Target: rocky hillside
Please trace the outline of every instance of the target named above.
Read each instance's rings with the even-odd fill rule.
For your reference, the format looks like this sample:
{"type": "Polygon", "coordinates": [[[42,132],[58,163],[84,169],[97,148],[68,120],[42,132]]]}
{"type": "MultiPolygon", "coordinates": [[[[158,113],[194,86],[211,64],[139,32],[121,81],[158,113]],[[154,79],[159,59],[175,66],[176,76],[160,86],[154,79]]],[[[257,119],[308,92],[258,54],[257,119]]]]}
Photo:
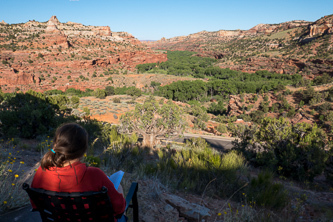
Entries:
{"type": "Polygon", "coordinates": [[[163,53],[158,53],[148,48],[130,34],[125,32],[112,32],[109,26],[86,26],[79,23],[70,22],[64,23],[59,22],[56,16],[52,16],[49,21],[45,22],[29,21],[25,23],[9,25],[3,21],[0,25],[0,85],[3,91],[8,92],[12,92],[19,89],[24,91],[31,89],[42,91],[53,89],[65,89],[70,87],[80,89],[103,87],[113,81],[106,81],[113,74],[125,74],[134,72],[136,64],[159,62],[167,61],[167,55],[163,53]]]}
{"type": "Polygon", "coordinates": [[[209,56],[219,59],[219,66],[223,68],[229,68],[249,72],[253,72],[264,69],[280,73],[288,73],[292,74],[298,72],[305,74],[314,74],[314,75],[326,73],[333,74],[333,53],[332,43],[333,41],[333,14],[322,18],[314,22],[309,22],[300,20],[276,24],[260,24],[248,30],[223,30],[212,32],[204,31],[186,36],[175,37],[170,39],[163,38],[159,41],[145,43],[153,49],[176,50],[185,50],[198,52],[198,56],[209,56]]]}

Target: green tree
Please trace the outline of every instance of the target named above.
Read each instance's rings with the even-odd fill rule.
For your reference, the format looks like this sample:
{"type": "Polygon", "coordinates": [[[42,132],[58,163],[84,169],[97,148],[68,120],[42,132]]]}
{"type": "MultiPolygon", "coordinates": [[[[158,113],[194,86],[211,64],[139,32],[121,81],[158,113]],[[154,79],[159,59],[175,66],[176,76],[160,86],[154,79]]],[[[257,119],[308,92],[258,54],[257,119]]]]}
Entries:
{"type": "Polygon", "coordinates": [[[76,108],[77,108],[80,102],[80,98],[76,96],[72,96],[70,100],[73,107],[76,108]]]}
{"type": "Polygon", "coordinates": [[[105,89],[106,95],[109,96],[114,95],[115,94],[115,90],[113,86],[106,86],[105,89]]]}
{"type": "Polygon", "coordinates": [[[143,136],[143,146],[153,147],[159,143],[161,138],[167,138],[169,139],[173,137],[181,136],[184,130],[185,125],[182,116],[182,110],[170,100],[167,103],[160,106],[153,96],[151,96],[142,104],[136,104],[135,110],[125,113],[125,115],[121,116],[121,122],[120,131],[128,133],[134,132],[138,134],[143,136]]]}
{"type": "Polygon", "coordinates": [[[139,89],[135,87],[129,87],[126,92],[126,94],[132,96],[136,96],[138,97],[142,95],[142,91],[139,89]]]}
{"type": "Polygon", "coordinates": [[[325,73],[321,76],[316,77],[313,81],[314,85],[318,85],[330,83],[333,81],[332,77],[326,73],[325,73]]]}
{"type": "Polygon", "coordinates": [[[261,122],[261,126],[252,131],[251,136],[240,137],[242,139],[234,144],[237,149],[241,150],[250,161],[256,165],[269,167],[281,175],[303,181],[307,180],[312,181],[315,176],[319,175],[323,172],[327,155],[325,151],[327,137],[325,133],[322,129],[318,128],[316,124],[313,125],[305,123],[293,124],[283,118],[278,119],[264,118],[261,122]]]}
{"type": "Polygon", "coordinates": [[[162,84],[159,82],[152,81],[151,83],[151,87],[155,88],[153,89],[155,90],[162,84]]]}
{"type": "Polygon", "coordinates": [[[90,111],[88,107],[84,107],[83,110],[83,111],[87,117],[88,116],[90,115],[90,111]]]}
{"type": "Polygon", "coordinates": [[[207,111],[209,113],[211,113],[215,115],[220,115],[225,114],[226,110],[224,103],[222,101],[218,101],[217,105],[215,102],[212,102],[210,105],[210,106],[207,111]]]}
{"type": "Polygon", "coordinates": [[[105,99],[106,95],[106,94],[105,90],[101,89],[97,89],[93,91],[92,95],[96,97],[97,98],[101,99],[105,99]]]}
{"type": "Polygon", "coordinates": [[[0,118],[1,122],[0,127],[0,132],[4,133],[6,137],[36,138],[36,136],[48,134],[56,125],[58,115],[57,111],[57,107],[49,103],[47,98],[41,93],[30,90],[25,93],[19,93],[8,95],[5,94],[3,100],[6,100],[0,104],[0,118]]]}

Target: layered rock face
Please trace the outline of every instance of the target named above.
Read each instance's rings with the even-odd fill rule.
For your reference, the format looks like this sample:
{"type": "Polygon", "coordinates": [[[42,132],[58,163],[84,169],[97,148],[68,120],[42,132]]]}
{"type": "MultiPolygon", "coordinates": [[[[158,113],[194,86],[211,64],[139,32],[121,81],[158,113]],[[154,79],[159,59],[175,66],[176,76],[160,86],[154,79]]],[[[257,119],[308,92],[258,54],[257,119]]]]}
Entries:
{"type": "Polygon", "coordinates": [[[69,46],[69,44],[67,40],[67,36],[64,33],[64,32],[57,28],[60,23],[56,16],[52,16],[47,23],[47,26],[45,30],[45,34],[42,35],[43,39],[47,40],[43,42],[50,47],[57,48],[61,47],[62,48],[68,48],[69,46]]]}
{"type": "Polygon", "coordinates": [[[298,20],[276,24],[259,24],[248,30],[223,30],[212,32],[203,31],[185,36],[181,36],[168,39],[163,38],[154,42],[145,43],[153,49],[174,50],[184,50],[198,52],[196,56],[206,56],[217,59],[221,68],[228,68],[248,72],[254,72],[258,70],[268,70],[272,72],[292,74],[299,73],[318,75],[325,73],[333,74],[333,72],[330,64],[333,60],[333,24],[333,15],[330,15],[313,22],[298,20]],[[318,63],[316,59],[322,60],[322,63],[318,63]],[[310,42],[316,39],[319,39],[315,42],[310,42]]]}
{"type": "Polygon", "coordinates": [[[0,78],[0,85],[6,85],[9,87],[16,87],[20,88],[23,86],[28,85],[32,85],[36,83],[35,77],[33,74],[21,73],[17,73],[13,70],[15,69],[9,69],[7,70],[3,70],[3,78],[0,78]]]}
{"type": "Polygon", "coordinates": [[[47,27],[46,31],[51,32],[58,32],[61,30],[63,31],[61,32],[67,36],[75,36],[80,35],[91,36],[110,37],[113,35],[109,26],[86,26],[80,23],[70,22],[70,21],[66,23],[60,23],[56,16],[52,16],[48,22],[47,23],[47,27]]]}
{"type": "MultiPolygon", "coordinates": [[[[221,30],[213,32],[203,31],[186,36],[182,36],[174,37],[169,39],[163,38],[157,41],[153,42],[149,42],[148,45],[152,47],[163,47],[163,44],[174,43],[181,43],[181,42],[185,43],[192,40],[197,40],[199,41],[204,39],[209,40],[213,38],[220,40],[230,40],[236,38],[242,38],[248,36],[254,36],[273,33],[273,32],[282,31],[293,28],[306,26],[312,23],[301,20],[297,20],[295,21],[288,22],[277,24],[259,24],[248,30],[221,30]]],[[[164,46],[167,47],[167,45],[164,46]]]]}
{"type": "MultiPolygon", "coordinates": [[[[0,22],[0,28],[5,31],[0,34],[0,86],[4,92],[12,92],[17,88],[24,91],[31,89],[42,91],[53,89],[59,89],[64,90],[72,87],[77,89],[96,88],[102,88],[108,85],[112,85],[112,81],[107,81],[109,75],[114,74],[131,73],[135,71],[135,65],[143,63],[149,63],[162,62],[167,60],[167,54],[160,52],[156,52],[148,48],[144,45],[131,34],[124,32],[112,32],[109,26],[87,26],[73,22],[61,23],[56,16],[52,16],[48,22],[29,21],[24,24],[7,25],[0,22]]],[[[118,86],[123,86],[120,82],[118,86]]]]}
{"type": "Polygon", "coordinates": [[[328,34],[333,33],[333,16],[326,16],[321,19],[315,22],[314,24],[310,25],[309,35],[310,37],[318,35],[328,34]]]}
{"type": "Polygon", "coordinates": [[[47,27],[45,31],[49,33],[62,34],[64,33],[62,32],[58,29],[57,25],[61,24],[60,23],[56,16],[52,16],[47,23],[47,27]]]}

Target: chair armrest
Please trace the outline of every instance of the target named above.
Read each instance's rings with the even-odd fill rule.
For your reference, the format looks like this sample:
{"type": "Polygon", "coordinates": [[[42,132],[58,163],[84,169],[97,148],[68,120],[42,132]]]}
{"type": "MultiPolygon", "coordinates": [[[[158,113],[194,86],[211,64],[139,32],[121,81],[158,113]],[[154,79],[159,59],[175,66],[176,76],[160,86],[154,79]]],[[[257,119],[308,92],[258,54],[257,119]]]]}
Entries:
{"type": "Polygon", "coordinates": [[[126,197],[126,205],[125,212],[127,211],[128,207],[134,208],[133,209],[133,222],[139,222],[139,215],[138,202],[137,198],[138,184],[137,182],[133,182],[128,193],[126,197]],[[133,203],[130,205],[131,201],[133,203]]]}
{"type": "MultiPolygon", "coordinates": [[[[138,189],[138,184],[137,182],[133,182],[131,185],[130,189],[126,197],[126,204],[125,213],[130,205],[130,203],[134,196],[134,198],[133,203],[134,201],[137,202],[137,198],[136,196],[138,189]]],[[[135,204],[134,202],[133,204],[135,204]]]]}

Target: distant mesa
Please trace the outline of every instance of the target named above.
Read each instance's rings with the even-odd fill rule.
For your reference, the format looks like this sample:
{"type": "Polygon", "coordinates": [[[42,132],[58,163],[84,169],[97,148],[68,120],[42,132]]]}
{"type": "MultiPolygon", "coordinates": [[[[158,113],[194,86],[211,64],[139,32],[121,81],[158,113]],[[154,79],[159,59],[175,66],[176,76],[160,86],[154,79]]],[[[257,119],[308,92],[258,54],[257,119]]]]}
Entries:
{"type": "Polygon", "coordinates": [[[61,34],[61,35],[72,36],[84,35],[87,36],[97,36],[109,38],[113,35],[109,26],[85,26],[82,24],[69,21],[66,23],[60,23],[57,17],[56,16],[52,16],[47,23],[46,33],[61,34]]]}
{"type": "Polygon", "coordinates": [[[69,21],[65,24],[69,25],[82,26],[82,24],[81,23],[77,23],[69,21]]]}

